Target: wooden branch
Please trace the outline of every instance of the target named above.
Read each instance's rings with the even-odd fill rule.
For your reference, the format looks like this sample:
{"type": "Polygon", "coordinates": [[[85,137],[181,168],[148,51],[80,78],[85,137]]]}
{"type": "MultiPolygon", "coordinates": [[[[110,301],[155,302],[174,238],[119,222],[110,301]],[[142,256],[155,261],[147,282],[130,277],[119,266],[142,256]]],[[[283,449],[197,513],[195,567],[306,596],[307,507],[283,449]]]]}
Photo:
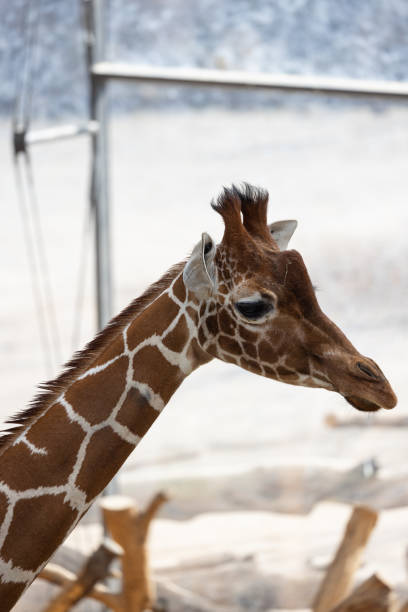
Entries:
{"type": "MultiPolygon", "coordinates": [[[[46,567],[41,572],[38,577],[39,578],[46,580],[57,586],[66,587],[76,582],[77,577],[73,572],[53,563],[48,563],[46,567]]],[[[119,612],[121,611],[120,603],[120,599],[118,595],[110,592],[106,586],[102,584],[96,584],[93,588],[87,595],[88,598],[91,598],[102,603],[108,607],[119,612]]]]}
{"type": "Polygon", "coordinates": [[[389,418],[383,417],[374,417],[373,420],[368,423],[365,421],[363,416],[358,416],[340,417],[333,413],[328,413],[324,418],[324,423],[330,427],[365,427],[367,424],[371,427],[408,427],[408,417],[393,417],[389,418]]]}
{"type": "Polygon", "coordinates": [[[120,546],[111,540],[105,539],[99,547],[86,561],[76,578],[65,585],[57,596],[44,608],[44,612],[65,612],[79,601],[90,593],[98,581],[102,581],[106,576],[109,570],[109,566],[114,559],[121,556],[123,552],[120,546]]]}
{"type": "Polygon", "coordinates": [[[154,496],[150,502],[147,507],[141,515],[141,519],[144,520],[144,525],[146,532],[149,527],[150,523],[153,519],[159,510],[161,506],[169,500],[168,496],[163,492],[159,492],[154,496]]]}
{"type": "Polygon", "coordinates": [[[117,495],[104,497],[100,502],[105,523],[114,540],[123,548],[122,566],[123,584],[122,602],[124,612],[141,612],[154,606],[155,593],[149,569],[147,545],[146,545],[149,526],[155,514],[159,508],[167,499],[163,493],[159,493],[152,500],[144,512],[139,512],[135,506],[134,501],[127,497],[117,495]]]}
{"type": "Polygon", "coordinates": [[[398,605],[397,597],[391,592],[391,588],[384,582],[374,574],[355,589],[352,594],[333,609],[332,612],[396,612],[398,605]]]}
{"type": "Polygon", "coordinates": [[[353,511],[347,525],[341,542],[316,595],[312,606],[313,612],[329,612],[348,595],[351,588],[354,575],[359,566],[362,553],[368,541],[370,535],[377,521],[378,514],[368,507],[356,506],[353,511]]]}

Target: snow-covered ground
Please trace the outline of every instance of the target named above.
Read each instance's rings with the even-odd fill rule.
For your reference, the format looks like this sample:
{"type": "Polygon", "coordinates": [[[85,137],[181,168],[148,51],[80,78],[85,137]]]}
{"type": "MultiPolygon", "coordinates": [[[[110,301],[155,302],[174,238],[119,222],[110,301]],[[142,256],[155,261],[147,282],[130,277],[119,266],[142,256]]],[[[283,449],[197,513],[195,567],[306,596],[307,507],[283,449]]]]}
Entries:
{"type": "MultiPolygon", "coordinates": [[[[115,294],[115,313],[172,264],[184,258],[205,230],[219,240],[222,234],[221,220],[208,205],[223,184],[244,180],[267,187],[270,193],[270,219],[297,218],[300,223],[292,245],[303,253],[323,309],[347,334],[360,351],[375,359],[387,374],[400,400],[391,418],[407,414],[408,388],[406,373],[408,275],[406,269],[408,246],[406,235],[408,224],[407,187],[408,166],[407,111],[400,108],[377,114],[363,108],[347,111],[311,110],[303,114],[281,110],[237,112],[213,110],[166,113],[142,112],[111,121],[111,176],[115,294]]],[[[121,487],[134,493],[138,482],[234,474],[258,467],[323,465],[344,469],[374,455],[386,475],[406,472],[406,428],[371,428],[369,419],[361,414],[362,428],[327,429],[322,420],[329,411],[341,416],[355,414],[342,398],[322,390],[302,389],[263,379],[214,360],[187,379],[122,470],[121,487]]],[[[36,383],[50,376],[44,369],[12,172],[8,124],[0,124],[0,202],[2,217],[0,228],[1,294],[0,309],[0,411],[2,419],[24,407],[33,394],[36,383]]],[[[71,355],[74,295],[79,258],[81,228],[85,212],[89,159],[86,139],[33,147],[32,157],[63,345],[63,360],[71,355]]],[[[80,346],[94,334],[91,257],[87,269],[86,314],[82,327],[80,346]]],[[[380,537],[381,542],[388,541],[385,520],[380,537]]],[[[333,526],[338,538],[339,524],[333,526]]]]}

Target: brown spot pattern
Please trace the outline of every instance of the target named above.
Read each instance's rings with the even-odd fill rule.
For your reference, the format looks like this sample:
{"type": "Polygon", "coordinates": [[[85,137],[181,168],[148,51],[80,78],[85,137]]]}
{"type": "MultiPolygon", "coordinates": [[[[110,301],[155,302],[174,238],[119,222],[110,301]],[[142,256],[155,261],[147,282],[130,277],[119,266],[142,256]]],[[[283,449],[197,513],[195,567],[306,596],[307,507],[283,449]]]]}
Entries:
{"type": "Polygon", "coordinates": [[[117,338],[104,350],[103,350],[101,354],[96,361],[92,365],[92,367],[104,364],[114,358],[120,355],[124,352],[124,344],[123,335],[119,334],[117,338]]]}
{"type": "Polygon", "coordinates": [[[14,605],[17,601],[23,592],[26,586],[25,583],[1,583],[1,605],[4,606],[4,610],[10,610],[14,605]]]}
{"type": "Polygon", "coordinates": [[[127,336],[129,350],[134,350],[141,342],[155,334],[161,336],[178,313],[179,307],[167,294],[163,294],[147,309],[140,314],[132,323],[128,329],[127,336]]]}
{"type": "Polygon", "coordinates": [[[213,343],[206,348],[206,352],[213,356],[217,356],[218,351],[217,350],[217,346],[213,343]]]}
{"type": "Polygon", "coordinates": [[[200,346],[196,338],[193,338],[190,343],[187,353],[188,357],[202,364],[206,363],[211,360],[211,357],[208,350],[203,350],[200,346]]]}
{"type": "Polygon", "coordinates": [[[69,420],[63,407],[56,403],[33,425],[27,435],[27,439],[37,447],[44,447],[48,455],[35,454],[22,442],[5,450],[1,458],[2,472],[8,475],[4,481],[14,489],[20,491],[41,486],[55,486],[63,484],[68,478],[73,468],[79,448],[85,434],[79,425],[69,420]]]}
{"type": "Polygon", "coordinates": [[[125,425],[133,433],[141,437],[144,436],[156,419],[159,413],[150,406],[149,401],[149,397],[141,394],[137,388],[130,389],[124,402],[117,416],[116,420],[123,425],[125,425]]]}
{"type": "Polygon", "coordinates": [[[241,366],[245,368],[252,372],[257,373],[261,373],[261,369],[257,362],[249,359],[244,358],[243,356],[241,359],[241,366]]]}
{"type": "Polygon", "coordinates": [[[243,348],[245,353],[252,358],[256,359],[258,356],[257,349],[256,345],[246,342],[243,343],[243,348]]]}
{"type": "Polygon", "coordinates": [[[208,330],[211,335],[216,335],[218,332],[218,325],[217,318],[215,315],[211,315],[207,317],[206,321],[206,325],[208,330]]]}
{"type": "Polygon", "coordinates": [[[174,329],[165,336],[162,341],[165,346],[171,350],[177,352],[181,352],[185,346],[189,338],[189,332],[186,321],[184,316],[182,315],[174,329]]]}
{"type": "Polygon", "coordinates": [[[110,481],[134,448],[132,444],[126,442],[120,437],[109,427],[105,427],[93,434],[93,435],[86,451],[86,456],[76,480],[76,485],[87,494],[87,501],[91,501],[95,497],[103,490],[110,481]],[[94,466],[99,466],[100,469],[96,470],[94,466]]]}
{"type": "Polygon", "coordinates": [[[230,335],[234,335],[236,326],[236,322],[235,321],[228,312],[226,308],[221,308],[219,315],[219,323],[220,331],[230,335]]]}
{"type": "Polygon", "coordinates": [[[173,286],[173,292],[176,297],[182,302],[184,303],[184,302],[186,298],[186,289],[184,283],[182,279],[182,275],[175,283],[173,286]]]}
{"type": "Polygon", "coordinates": [[[99,423],[108,418],[119,399],[123,390],[126,378],[126,373],[128,366],[128,358],[125,355],[111,364],[106,368],[96,374],[90,375],[73,383],[66,393],[65,396],[68,402],[75,407],[75,411],[82,416],[92,425],[99,423]]]}
{"type": "MultiPolygon", "coordinates": [[[[77,513],[64,500],[65,492],[55,496],[51,495],[44,495],[34,498],[20,500],[15,504],[13,520],[2,548],[2,557],[6,562],[10,560],[20,568],[30,570],[39,566],[44,560],[49,558],[56,548],[63,540],[67,532],[77,517],[77,513]],[[52,517],[58,517],[58,521],[48,520],[52,517]]],[[[95,473],[95,466],[92,471],[95,473]]]]}
{"type": "Polygon", "coordinates": [[[263,366],[264,368],[265,374],[270,377],[276,379],[276,372],[274,369],[267,366],[263,366]]]}
{"type": "Polygon", "coordinates": [[[133,363],[134,369],[134,379],[147,384],[151,387],[153,391],[160,394],[165,403],[169,400],[172,395],[181,382],[182,378],[180,369],[176,366],[171,365],[163,356],[156,347],[146,346],[136,353],[133,363]],[[150,364],[155,364],[152,368],[150,364]]]}
{"type": "Polygon", "coordinates": [[[239,333],[242,339],[247,341],[250,342],[256,342],[258,338],[258,334],[252,331],[241,325],[239,327],[239,333]]]}
{"type": "Polygon", "coordinates": [[[283,366],[277,366],[276,369],[277,374],[281,377],[285,379],[286,382],[289,382],[298,381],[298,374],[288,369],[283,366]]]}
{"type": "Polygon", "coordinates": [[[261,361],[266,362],[272,363],[276,362],[278,355],[276,351],[270,343],[266,341],[262,341],[259,345],[258,349],[258,353],[261,361]]]}
{"type": "Polygon", "coordinates": [[[239,344],[233,339],[227,336],[221,335],[218,341],[220,346],[224,351],[237,355],[242,353],[242,350],[239,344]]]}

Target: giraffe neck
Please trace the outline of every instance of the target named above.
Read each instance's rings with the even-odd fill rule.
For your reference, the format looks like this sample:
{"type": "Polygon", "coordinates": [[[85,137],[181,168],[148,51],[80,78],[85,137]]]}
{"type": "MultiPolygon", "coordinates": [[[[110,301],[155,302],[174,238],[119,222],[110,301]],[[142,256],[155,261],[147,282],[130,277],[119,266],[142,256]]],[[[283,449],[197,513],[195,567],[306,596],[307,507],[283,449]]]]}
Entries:
{"type": "Polygon", "coordinates": [[[21,431],[2,453],[0,464],[0,601],[11,607],[90,506],[95,497],[102,491],[149,428],[185,377],[200,365],[212,359],[199,348],[196,337],[199,304],[189,299],[180,273],[153,302],[132,320],[128,322],[102,350],[86,370],[71,378],[71,382],[48,407],[21,431]]]}

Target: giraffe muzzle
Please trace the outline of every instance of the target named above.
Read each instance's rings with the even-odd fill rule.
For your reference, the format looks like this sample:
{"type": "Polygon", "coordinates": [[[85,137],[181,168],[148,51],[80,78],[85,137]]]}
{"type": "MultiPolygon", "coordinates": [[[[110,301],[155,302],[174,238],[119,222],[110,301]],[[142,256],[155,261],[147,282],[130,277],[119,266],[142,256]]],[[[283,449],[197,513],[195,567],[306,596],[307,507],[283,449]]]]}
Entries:
{"type": "Polygon", "coordinates": [[[344,397],[346,401],[359,411],[368,412],[374,412],[382,409],[393,409],[397,403],[397,398],[389,382],[377,364],[371,359],[360,354],[356,350],[326,352],[325,359],[321,359],[321,368],[324,363],[327,375],[332,384],[334,389],[344,397]]]}
{"type": "Polygon", "coordinates": [[[344,393],[344,397],[352,406],[358,410],[366,412],[375,412],[382,408],[387,409],[391,409],[395,407],[397,399],[392,389],[390,384],[379,367],[373,360],[363,357],[359,357],[352,360],[351,374],[355,380],[355,389],[351,389],[351,393],[344,393]]]}

